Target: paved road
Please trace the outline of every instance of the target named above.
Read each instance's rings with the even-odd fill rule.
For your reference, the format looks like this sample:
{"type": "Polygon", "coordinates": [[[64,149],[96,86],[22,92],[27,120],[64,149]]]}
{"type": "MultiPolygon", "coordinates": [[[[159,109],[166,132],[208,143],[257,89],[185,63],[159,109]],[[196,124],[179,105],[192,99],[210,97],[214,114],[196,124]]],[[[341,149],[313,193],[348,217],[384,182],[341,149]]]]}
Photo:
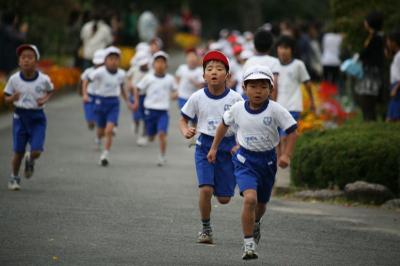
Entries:
{"type": "MultiPolygon", "coordinates": [[[[126,108],[121,116],[121,123],[111,155],[111,164],[107,169],[97,165],[99,154],[93,147],[93,134],[86,129],[82,119],[80,100],[76,95],[70,94],[54,100],[47,109],[49,123],[46,151],[38,163],[35,175],[32,180],[23,180],[21,192],[11,192],[6,189],[6,181],[10,171],[8,162],[11,154],[10,114],[1,115],[0,144],[0,164],[2,183],[0,190],[0,265],[242,265],[240,222],[241,199],[237,195],[229,206],[220,206],[214,201],[213,221],[216,241],[215,246],[204,246],[194,243],[199,226],[197,206],[197,194],[193,163],[193,149],[189,149],[178,133],[177,126],[178,109],[173,107],[168,150],[168,164],[161,168],[156,166],[157,145],[153,144],[145,148],[136,147],[130,128],[130,119],[126,108]]],[[[247,264],[286,265],[398,265],[400,258],[400,213],[371,208],[349,208],[324,204],[299,202],[273,199],[262,228],[262,241],[259,246],[260,260],[247,264]]]]}
{"type": "Polygon", "coordinates": [[[130,116],[125,107],[121,115],[119,130],[111,154],[111,164],[107,169],[96,165],[100,154],[93,147],[93,133],[88,131],[83,122],[79,96],[69,94],[54,100],[47,105],[48,127],[46,151],[37,164],[37,170],[32,180],[23,180],[21,192],[9,192],[6,186],[10,171],[9,160],[11,156],[11,114],[0,114],[0,175],[1,179],[0,186],[0,265],[262,265],[400,265],[400,213],[372,208],[349,208],[325,204],[299,202],[273,198],[262,228],[262,238],[258,250],[261,258],[257,261],[241,262],[241,248],[242,242],[240,220],[241,198],[237,195],[229,206],[221,206],[214,200],[213,222],[216,244],[211,246],[199,245],[195,243],[197,232],[200,228],[197,206],[197,192],[193,162],[193,149],[189,149],[178,133],[177,125],[178,111],[175,105],[172,109],[168,153],[168,164],[161,168],[156,166],[158,150],[156,143],[144,148],[137,147],[131,131],[130,116]]]}

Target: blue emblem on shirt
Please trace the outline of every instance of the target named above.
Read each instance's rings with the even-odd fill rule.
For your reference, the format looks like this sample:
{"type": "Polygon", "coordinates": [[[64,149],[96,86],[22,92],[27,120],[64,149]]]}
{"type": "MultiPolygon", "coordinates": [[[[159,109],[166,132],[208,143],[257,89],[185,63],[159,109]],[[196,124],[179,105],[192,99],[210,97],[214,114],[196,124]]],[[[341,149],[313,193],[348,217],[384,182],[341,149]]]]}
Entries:
{"type": "Polygon", "coordinates": [[[232,105],[229,104],[225,104],[224,107],[224,111],[225,111],[229,110],[232,105]]]}
{"type": "Polygon", "coordinates": [[[270,126],[272,122],[272,117],[268,116],[263,118],[263,122],[266,126],[270,126]]]}

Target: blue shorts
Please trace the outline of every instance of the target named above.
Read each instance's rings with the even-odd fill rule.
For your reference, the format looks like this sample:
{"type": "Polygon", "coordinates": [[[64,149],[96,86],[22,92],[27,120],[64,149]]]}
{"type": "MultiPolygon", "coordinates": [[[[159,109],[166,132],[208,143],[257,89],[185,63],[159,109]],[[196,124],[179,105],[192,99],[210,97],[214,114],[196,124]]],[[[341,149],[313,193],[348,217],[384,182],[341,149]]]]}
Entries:
{"type": "Polygon", "coordinates": [[[257,198],[259,203],[267,203],[270,199],[273,186],[275,182],[275,178],[277,170],[277,163],[275,150],[263,152],[256,152],[247,150],[241,147],[235,155],[233,156],[234,172],[241,194],[246,190],[252,189],[257,191],[257,198]]]}
{"type": "Polygon", "coordinates": [[[96,122],[98,128],[105,128],[108,122],[109,123],[113,123],[116,127],[118,124],[118,120],[120,108],[120,104],[119,99],[118,97],[106,97],[96,96],[95,104],[96,122]]]}
{"type": "Polygon", "coordinates": [[[188,99],[180,98],[179,96],[178,101],[177,99],[179,109],[181,110],[186,103],[188,99]]]}
{"type": "MultiPolygon", "coordinates": [[[[388,107],[387,118],[393,120],[400,120],[400,91],[398,91],[395,97],[391,97],[388,107]]],[[[390,87],[390,92],[396,86],[398,82],[393,82],[390,87]]]]}
{"type": "MultiPolygon", "coordinates": [[[[236,184],[235,178],[233,173],[234,171],[230,149],[223,150],[219,149],[217,153],[216,162],[214,163],[208,163],[207,156],[212,143],[213,137],[201,134],[197,142],[195,153],[195,164],[199,188],[206,185],[214,187],[214,196],[231,197],[234,195],[234,191],[236,184]]],[[[224,138],[225,143],[232,143],[231,148],[235,145],[235,139],[231,137],[232,138],[224,138]]]]}
{"type": "MultiPolygon", "coordinates": [[[[300,118],[301,112],[295,111],[289,111],[289,112],[292,116],[296,122],[298,122],[300,118]]],[[[279,131],[279,135],[282,137],[286,137],[287,135],[285,131],[279,128],[278,131],[279,131]]]]}
{"type": "Polygon", "coordinates": [[[96,121],[95,106],[95,96],[91,94],[89,94],[89,101],[84,103],[83,106],[85,118],[87,122],[94,122],[96,121]]]}
{"type": "Polygon", "coordinates": [[[29,143],[32,151],[43,151],[44,144],[47,124],[47,120],[43,110],[32,110],[26,109],[16,108],[13,115],[13,149],[15,153],[24,153],[26,149],[26,145],[29,143]]]}
{"type": "MultiPolygon", "coordinates": [[[[145,95],[140,95],[139,97],[139,101],[138,108],[136,112],[132,112],[132,118],[135,122],[136,121],[144,120],[145,116],[144,111],[144,105],[145,95]]],[[[130,99],[131,103],[134,103],[134,98],[131,94],[130,99]]]]}
{"type": "Polygon", "coordinates": [[[145,109],[144,114],[145,112],[145,122],[146,132],[148,136],[154,136],[159,133],[162,132],[166,134],[168,131],[169,120],[169,116],[168,111],[164,110],[145,109]]]}

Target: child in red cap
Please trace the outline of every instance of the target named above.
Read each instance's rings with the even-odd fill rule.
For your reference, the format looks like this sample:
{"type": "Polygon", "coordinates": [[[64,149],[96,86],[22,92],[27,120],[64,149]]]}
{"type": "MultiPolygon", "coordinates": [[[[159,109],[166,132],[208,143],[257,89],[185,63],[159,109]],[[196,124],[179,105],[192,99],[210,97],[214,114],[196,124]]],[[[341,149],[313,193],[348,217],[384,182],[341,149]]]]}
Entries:
{"type": "Polygon", "coordinates": [[[222,53],[218,51],[210,51],[203,57],[203,77],[207,84],[204,88],[199,90],[192,94],[181,110],[182,117],[180,121],[180,129],[185,138],[189,139],[195,136],[198,130],[200,134],[196,142],[195,159],[196,171],[198,179],[199,192],[199,205],[202,224],[203,228],[198,237],[198,243],[213,244],[212,231],[210,220],[212,195],[215,195],[218,200],[221,204],[227,204],[234,194],[234,190],[236,183],[233,173],[233,166],[231,158],[231,153],[236,145],[234,131],[229,131],[223,139],[218,151],[218,160],[214,163],[207,162],[207,155],[214,138],[217,126],[222,120],[223,113],[227,110],[235,103],[242,100],[242,97],[234,91],[226,88],[226,82],[229,75],[229,62],[226,56],[222,53]],[[189,126],[189,121],[194,119],[197,116],[197,127],[189,126]]]}
{"type": "Polygon", "coordinates": [[[11,76],[6,85],[5,90],[5,102],[14,104],[15,108],[13,116],[13,143],[14,155],[12,161],[12,173],[8,185],[9,190],[19,190],[21,180],[19,176],[19,171],[22,160],[25,156],[25,167],[24,174],[26,178],[30,178],[33,174],[35,161],[43,152],[47,122],[43,109],[44,105],[49,99],[53,91],[53,85],[49,77],[37,70],[37,63],[40,57],[39,51],[35,45],[29,44],[23,44],[17,48],[16,52],[18,56],[18,60],[20,71],[11,76]],[[30,145],[30,151],[25,153],[28,142],[30,145]]]}

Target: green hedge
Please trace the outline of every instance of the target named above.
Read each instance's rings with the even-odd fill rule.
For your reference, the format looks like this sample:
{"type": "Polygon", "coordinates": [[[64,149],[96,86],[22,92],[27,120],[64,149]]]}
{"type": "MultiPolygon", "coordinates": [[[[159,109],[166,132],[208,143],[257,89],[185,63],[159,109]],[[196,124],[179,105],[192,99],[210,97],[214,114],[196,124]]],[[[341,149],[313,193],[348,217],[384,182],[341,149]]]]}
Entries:
{"type": "Polygon", "coordinates": [[[378,183],[386,186],[398,195],[400,191],[400,123],[382,123],[369,123],[343,126],[337,129],[320,132],[308,132],[299,137],[296,145],[291,165],[291,173],[292,183],[297,186],[304,186],[312,188],[325,188],[334,185],[338,185],[341,189],[348,183],[358,180],[363,180],[367,182],[378,183]]]}

